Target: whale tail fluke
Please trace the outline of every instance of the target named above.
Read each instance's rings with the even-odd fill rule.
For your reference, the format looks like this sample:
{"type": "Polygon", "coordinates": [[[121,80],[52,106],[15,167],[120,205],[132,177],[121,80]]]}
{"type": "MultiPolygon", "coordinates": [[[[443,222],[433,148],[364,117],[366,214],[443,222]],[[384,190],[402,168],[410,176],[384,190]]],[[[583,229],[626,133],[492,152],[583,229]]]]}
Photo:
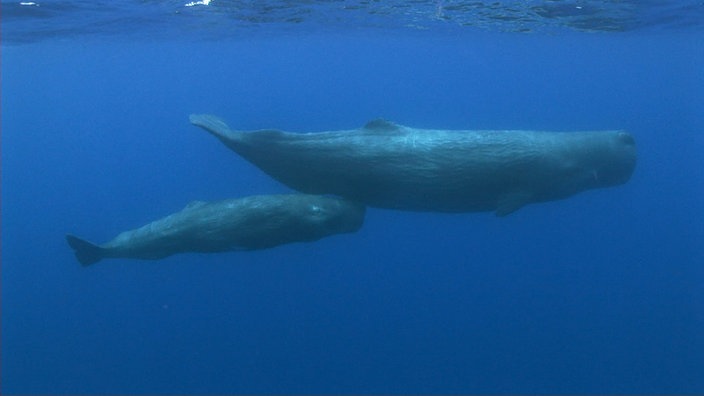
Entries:
{"type": "Polygon", "coordinates": [[[194,125],[204,129],[225,143],[239,140],[241,133],[236,131],[231,130],[225,121],[216,116],[207,114],[191,114],[189,117],[190,122],[194,125]]]}
{"type": "Polygon", "coordinates": [[[82,266],[87,266],[96,263],[105,257],[105,251],[106,249],[87,241],[69,234],[65,236],[69,245],[74,251],[76,257],[82,266]]]}

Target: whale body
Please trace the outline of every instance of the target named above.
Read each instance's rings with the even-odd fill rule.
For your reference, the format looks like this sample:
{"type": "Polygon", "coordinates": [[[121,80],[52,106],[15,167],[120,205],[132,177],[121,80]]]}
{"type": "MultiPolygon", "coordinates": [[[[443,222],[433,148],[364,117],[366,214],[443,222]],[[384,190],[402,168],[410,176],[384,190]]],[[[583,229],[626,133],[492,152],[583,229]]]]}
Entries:
{"type": "Polygon", "coordinates": [[[97,245],[71,235],[65,236],[81,265],[89,265],[106,258],[160,259],[177,253],[194,252],[221,252],[233,250],[251,250],[268,248],[292,242],[314,241],[330,235],[355,232],[362,226],[365,213],[365,206],[340,198],[301,194],[263,195],[212,202],[194,201],[178,212],[134,230],[123,232],[112,240],[102,245],[97,245]]]}
{"type": "Polygon", "coordinates": [[[460,212],[493,211],[500,216],[509,214],[528,204],[566,198],[585,190],[621,185],[630,179],[636,164],[636,148],[634,138],[626,131],[551,132],[522,130],[436,130],[412,128],[383,120],[373,120],[360,129],[306,133],[294,133],[275,130],[235,131],[215,115],[190,115],[191,123],[204,129],[219,139],[228,147],[275,179],[293,189],[310,194],[334,194],[374,207],[415,211],[460,212]]]}

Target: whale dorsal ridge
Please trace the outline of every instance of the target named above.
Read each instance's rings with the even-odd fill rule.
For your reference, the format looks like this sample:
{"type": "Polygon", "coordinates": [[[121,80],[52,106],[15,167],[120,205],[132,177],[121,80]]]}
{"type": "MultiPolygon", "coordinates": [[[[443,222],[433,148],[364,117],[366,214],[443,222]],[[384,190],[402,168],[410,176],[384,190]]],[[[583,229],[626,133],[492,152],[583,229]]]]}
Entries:
{"type": "Polygon", "coordinates": [[[399,125],[389,121],[380,118],[369,121],[364,127],[364,129],[379,131],[391,131],[399,129],[399,125]]]}
{"type": "Polygon", "coordinates": [[[206,203],[207,202],[196,200],[187,204],[184,210],[189,210],[204,206],[206,203]]]}

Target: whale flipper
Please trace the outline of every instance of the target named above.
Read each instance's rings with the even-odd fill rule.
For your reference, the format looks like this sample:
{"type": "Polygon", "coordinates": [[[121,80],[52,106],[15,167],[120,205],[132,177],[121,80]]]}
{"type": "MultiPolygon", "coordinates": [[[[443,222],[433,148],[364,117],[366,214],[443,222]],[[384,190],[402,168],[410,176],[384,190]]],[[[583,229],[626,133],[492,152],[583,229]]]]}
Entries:
{"type": "Polygon", "coordinates": [[[524,206],[530,202],[531,196],[530,194],[522,192],[517,192],[506,194],[500,198],[495,212],[495,215],[499,217],[503,217],[516,211],[524,206]]]}
{"type": "Polygon", "coordinates": [[[66,237],[67,241],[71,248],[75,251],[75,255],[78,260],[83,266],[87,266],[96,263],[105,257],[106,249],[87,241],[69,234],[66,237]]]}

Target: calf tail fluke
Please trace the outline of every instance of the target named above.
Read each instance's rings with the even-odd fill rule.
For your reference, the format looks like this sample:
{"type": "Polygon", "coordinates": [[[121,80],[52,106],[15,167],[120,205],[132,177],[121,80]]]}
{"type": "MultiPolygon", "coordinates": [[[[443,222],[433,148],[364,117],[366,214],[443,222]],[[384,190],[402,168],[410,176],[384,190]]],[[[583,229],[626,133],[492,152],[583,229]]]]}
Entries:
{"type": "Polygon", "coordinates": [[[105,257],[105,249],[92,243],[69,234],[66,238],[69,245],[74,251],[76,257],[81,264],[81,265],[86,266],[96,263],[105,257]]]}
{"type": "Polygon", "coordinates": [[[192,124],[202,128],[221,140],[225,142],[239,140],[240,132],[231,130],[227,124],[223,120],[216,116],[207,114],[190,114],[189,119],[192,124]]]}

